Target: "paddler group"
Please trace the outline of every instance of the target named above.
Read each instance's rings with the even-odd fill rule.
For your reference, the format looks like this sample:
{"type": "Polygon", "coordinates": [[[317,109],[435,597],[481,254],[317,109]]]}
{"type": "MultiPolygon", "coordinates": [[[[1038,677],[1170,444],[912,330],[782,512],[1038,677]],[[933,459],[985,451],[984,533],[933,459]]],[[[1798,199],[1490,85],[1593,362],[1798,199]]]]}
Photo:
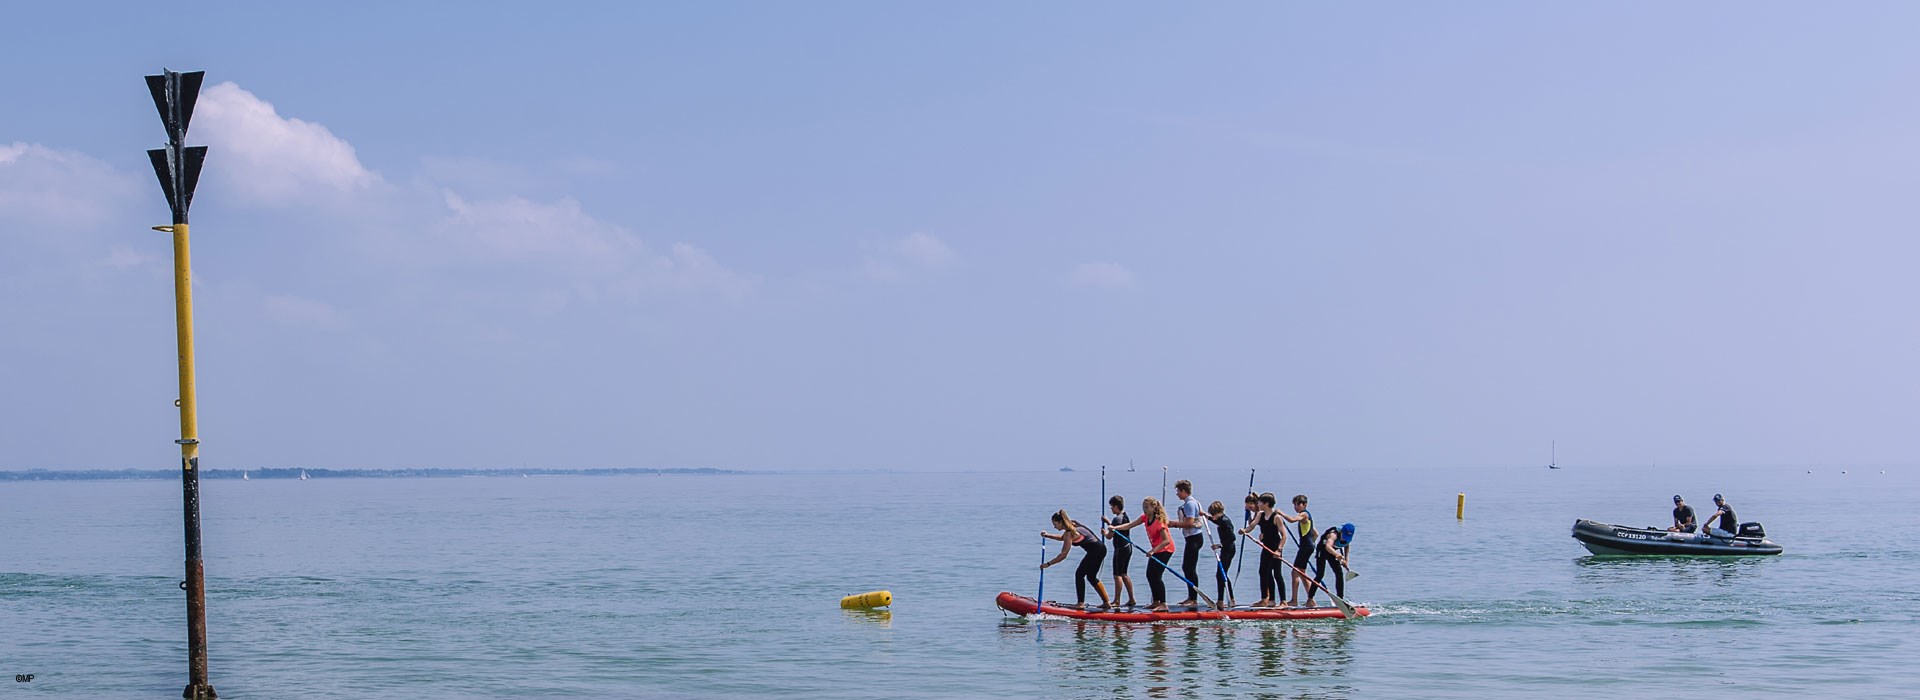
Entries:
{"type": "MultiPolygon", "coordinates": [[[[1074,520],[1064,509],[1052,513],[1052,530],[1044,532],[1039,592],[1031,598],[1003,591],[996,600],[1001,609],[1023,616],[1035,614],[1130,622],[1236,619],[1269,620],[1357,618],[1371,613],[1346,601],[1345,585],[1355,574],[1350,566],[1354,524],[1323,528],[1317,525],[1305,493],[1283,501],[1272,492],[1254,492],[1251,478],[1243,498],[1244,518],[1237,525],[1218,499],[1203,508],[1189,479],[1174,482],[1173,499],[1142,498],[1138,517],[1130,516],[1125,496],[1107,496],[1103,468],[1100,494],[1108,511],[1097,524],[1074,520]],[[1045,601],[1045,569],[1068,560],[1075,546],[1084,551],[1075,576],[1076,602],[1070,605],[1045,601]],[[1259,598],[1246,606],[1237,602],[1233,574],[1257,547],[1259,598]],[[1130,568],[1135,550],[1144,555],[1150,600],[1145,607],[1138,604],[1130,568]],[[1169,604],[1167,575],[1185,586],[1185,599],[1169,604]],[[1100,580],[1111,549],[1112,591],[1100,580]],[[1204,589],[1202,571],[1213,569],[1213,596],[1204,589]],[[1100,600],[1097,607],[1088,607],[1086,591],[1090,584],[1100,600]],[[1331,605],[1321,608],[1315,599],[1323,591],[1331,605]],[[1057,555],[1048,540],[1060,542],[1057,555]]],[[[1713,512],[1702,520],[1681,495],[1673,496],[1672,526],[1636,528],[1583,519],[1576,520],[1571,535],[1596,556],[1735,556],[1780,554],[1784,548],[1768,539],[1761,523],[1741,521],[1723,495],[1715,494],[1713,512]]]]}
{"type": "Polygon", "coordinates": [[[1124,496],[1107,498],[1108,513],[1097,530],[1071,518],[1064,509],[1051,514],[1053,530],[1041,532],[1043,537],[1061,542],[1059,554],[1041,564],[1043,570],[1066,560],[1076,546],[1084,553],[1075,574],[1076,608],[1086,609],[1086,589],[1090,585],[1100,598],[1099,610],[1119,609],[1118,598],[1124,592],[1126,609],[1138,607],[1129,570],[1134,549],[1146,554],[1146,576],[1151,597],[1148,612],[1169,611],[1164,575],[1171,571],[1174,553],[1182,553],[1180,569],[1174,576],[1186,586],[1186,598],[1172,607],[1197,607],[1201,598],[1214,609],[1236,608],[1231,571],[1241,538],[1259,549],[1260,598],[1248,608],[1313,608],[1316,591],[1327,590],[1325,575],[1330,567],[1334,574],[1330,597],[1344,598],[1354,525],[1317,529],[1305,494],[1291,498],[1291,513],[1280,510],[1275,494],[1247,492],[1243,500],[1245,518],[1238,528],[1219,500],[1202,509],[1189,480],[1181,479],[1173,487],[1179,503],[1171,515],[1158,498],[1143,498],[1139,518],[1129,518],[1124,496]],[[1199,587],[1202,554],[1211,552],[1216,594],[1210,598],[1199,587]],[[1112,595],[1100,580],[1100,569],[1112,548],[1112,595]],[[1296,549],[1290,565],[1283,552],[1291,539],[1296,549]],[[1145,530],[1144,547],[1134,530],[1145,530]],[[1172,535],[1177,527],[1181,541],[1172,535]]]}

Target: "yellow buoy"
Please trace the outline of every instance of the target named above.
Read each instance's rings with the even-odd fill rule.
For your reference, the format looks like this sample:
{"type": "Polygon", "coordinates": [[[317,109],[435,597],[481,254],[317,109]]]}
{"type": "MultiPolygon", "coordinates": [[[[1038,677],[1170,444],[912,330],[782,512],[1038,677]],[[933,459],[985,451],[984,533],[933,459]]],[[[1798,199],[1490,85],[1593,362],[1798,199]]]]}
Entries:
{"type": "Polygon", "coordinates": [[[847,596],[841,599],[840,606],[849,609],[862,609],[891,606],[892,600],[891,591],[877,591],[847,596]]]}
{"type": "Polygon", "coordinates": [[[1464,519],[1464,493],[1458,493],[1456,505],[1456,519],[1464,519]]]}

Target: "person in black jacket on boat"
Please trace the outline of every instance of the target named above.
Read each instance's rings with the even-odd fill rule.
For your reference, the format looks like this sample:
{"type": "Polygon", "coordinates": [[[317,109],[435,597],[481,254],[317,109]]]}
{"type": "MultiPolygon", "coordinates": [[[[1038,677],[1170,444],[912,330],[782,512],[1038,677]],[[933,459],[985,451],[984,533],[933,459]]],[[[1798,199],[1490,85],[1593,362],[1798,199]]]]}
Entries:
{"type": "Polygon", "coordinates": [[[1677,532],[1692,533],[1696,531],[1697,525],[1694,509],[1686,504],[1682,496],[1676,494],[1673,498],[1674,505],[1673,514],[1674,524],[1668,528],[1668,532],[1677,532]]]}
{"type": "Polygon", "coordinates": [[[1731,539],[1735,537],[1739,529],[1737,516],[1721,494],[1715,494],[1713,500],[1717,508],[1716,512],[1705,521],[1702,528],[1707,534],[1714,537],[1731,539]]]}

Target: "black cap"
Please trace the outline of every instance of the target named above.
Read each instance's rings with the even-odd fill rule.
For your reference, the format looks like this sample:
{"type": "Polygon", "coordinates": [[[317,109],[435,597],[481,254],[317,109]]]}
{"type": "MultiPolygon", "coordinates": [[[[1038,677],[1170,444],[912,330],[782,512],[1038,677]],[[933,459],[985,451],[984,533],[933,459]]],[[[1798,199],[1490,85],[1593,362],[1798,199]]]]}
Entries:
{"type": "Polygon", "coordinates": [[[1677,503],[1682,502],[1684,498],[1680,495],[1673,496],[1673,501],[1677,503]]]}
{"type": "Polygon", "coordinates": [[[1716,494],[1712,497],[1714,501],[1719,502],[1725,500],[1721,494],[1716,494]]]}

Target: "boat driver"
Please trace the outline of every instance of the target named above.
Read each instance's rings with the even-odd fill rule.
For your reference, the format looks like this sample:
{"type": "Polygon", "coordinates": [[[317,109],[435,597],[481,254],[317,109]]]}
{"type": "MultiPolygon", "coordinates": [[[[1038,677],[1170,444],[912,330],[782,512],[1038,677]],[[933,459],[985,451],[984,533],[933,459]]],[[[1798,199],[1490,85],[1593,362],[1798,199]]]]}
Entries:
{"type": "Polygon", "coordinates": [[[1718,510],[1703,523],[1703,530],[1709,535],[1720,538],[1734,538],[1739,528],[1737,517],[1733,510],[1726,502],[1721,494],[1715,494],[1713,500],[1718,510]]]}
{"type": "Polygon", "coordinates": [[[1674,524],[1668,528],[1668,532],[1677,532],[1692,533],[1696,531],[1697,525],[1694,509],[1686,504],[1682,496],[1676,494],[1673,498],[1674,506],[1672,513],[1674,524]]]}

